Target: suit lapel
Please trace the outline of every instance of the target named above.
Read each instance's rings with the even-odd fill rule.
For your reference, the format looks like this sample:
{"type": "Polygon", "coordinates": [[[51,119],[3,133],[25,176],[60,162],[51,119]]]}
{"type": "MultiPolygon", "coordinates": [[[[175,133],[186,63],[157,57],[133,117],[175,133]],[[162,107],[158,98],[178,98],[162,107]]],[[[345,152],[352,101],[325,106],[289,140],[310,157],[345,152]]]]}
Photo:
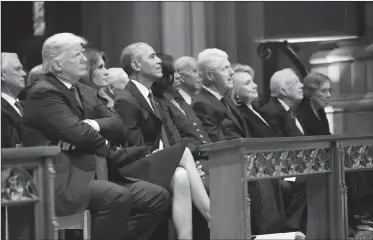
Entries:
{"type": "Polygon", "coordinates": [[[22,120],[22,117],[3,97],[1,103],[2,109],[3,107],[5,111],[9,113],[10,116],[13,120],[18,122],[22,120]]]}
{"type": "MultiPolygon", "coordinates": [[[[221,102],[213,95],[208,91],[206,89],[202,88],[200,94],[202,93],[207,96],[206,97],[210,98],[213,103],[213,105],[218,107],[219,109],[220,107],[220,111],[224,112],[242,132],[246,134],[245,130],[243,129],[242,128],[241,124],[239,123],[237,118],[231,113],[228,110],[223,104],[222,102],[221,102]]],[[[236,109],[233,107],[232,106],[228,100],[227,102],[231,110],[235,112],[235,114],[237,114],[236,109]]],[[[236,115],[239,116],[239,115],[240,114],[236,115]]]]}
{"type": "Polygon", "coordinates": [[[158,118],[155,113],[152,109],[147,101],[141,93],[135,84],[131,81],[129,81],[129,82],[126,87],[127,87],[132,94],[138,101],[141,106],[151,114],[156,117],[158,118]]]}
{"type": "Polygon", "coordinates": [[[283,105],[275,98],[271,98],[271,102],[272,100],[276,107],[276,108],[280,110],[280,112],[284,117],[286,120],[286,124],[287,124],[291,127],[291,131],[293,131],[297,132],[297,135],[302,136],[304,135],[299,129],[296,124],[296,121],[290,117],[288,113],[285,109],[283,105]]]}
{"type": "Polygon", "coordinates": [[[46,74],[46,80],[48,81],[59,89],[64,97],[66,98],[67,102],[75,113],[78,115],[84,115],[84,111],[80,105],[77,101],[75,96],[73,92],[72,92],[59,80],[53,75],[51,74],[46,74]]]}

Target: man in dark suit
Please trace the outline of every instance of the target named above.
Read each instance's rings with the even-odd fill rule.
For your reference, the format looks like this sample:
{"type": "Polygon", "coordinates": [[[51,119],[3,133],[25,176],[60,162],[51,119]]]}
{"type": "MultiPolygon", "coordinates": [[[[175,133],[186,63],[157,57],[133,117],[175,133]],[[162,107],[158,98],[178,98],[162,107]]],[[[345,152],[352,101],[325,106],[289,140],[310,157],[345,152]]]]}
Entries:
{"type": "MultiPolygon", "coordinates": [[[[263,116],[273,128],[279,132],[280,136],[287,137],[291,137],[304,136],[304,129],[294,113],[297,106],[303,98],[303,86],[295,72],[292,69],[288,68],[276,72],[270,79],[270,85],[271,97],[268,102],[261,110],[263,116]]],[[[293,192],[285,196],[285,202],[288,202],[286,199],[290,199],[287,209],[288,224],[291,228],[305,231],[306,215],[306,178],[302,177],[297,177],[296,181],[290,185],[289,183],[282,187],[287,190],[283,192],[293,192]]],[[[294,181],[296,179],[294,178],[284,180],[294,181]]]]}
{"type": "MultiPolygon", "coordinates": [[[[25,78],[26,74],[16,53],[1,53],[1,148],[14,148],[20,146],[22,137],[22,119],[23,109],[17,97],[25,86],[25,78]]],[[[5,232],[8,232],[8,237],[11,239],[27,239],[33,230],[31,226],[33,225],[33,208],[29,206],[11,206],[13,207],[2,208],[2,239],[5,239],[5,232]],[[6,221],[8,224],[8,228],[6,231],[5,226],[6,221]]]]}
{"type": "Polygon", "coordinates": [[[193,101],[192,106],[196,114],[202,122],[205,130],[213,142],[217,142],[227,140],[250,137],[250,133],[244,121],[241,117],[237,108],[230,101],[223,97],[226,92],[233,86],[232,82],[233,70],[231,69],[227,54],[223,51],[218,49],[206,49],[199,54],[198,59],[198,67],[199,75],[202,79],[203,83],[203,87],[193,101]]]}
{"type": "Polygon", "coordinates": [[[17,144],[21,144],[21,130],[22,112],[23,110],[17,97],[22,90],[25,86],[25,79],[26,73],[22,70],[22,65],[19,60],[17,54],[13,53],[2,53],[1,90],[1,99],[2,97],[1,106],[1,148],[7,148],[16,147],[17,144]]]}
{"type": "MultiPolygon", "coordinates": [[[[127,183],[121,186],[104,180],[95,180],[95,155],[103,157],[113,164],[123,164],[131,158],[129,149],[113,149],[108,147],[106,140],[113,140],[124,131],[121,121],[117,116],[106,108],[91,88],[76,82],[87,73],[86,59],[83,53],[86,40],[71,33],[60,33],[52,36],[45,41],[42,52],[43,60],[43,69],[46,74],[30,89],[24,108],[24,145],[56,145],[60,140],[74,146],[71,151],[63,151],[57,157],[55,163],[56,176],[55,181],[56,216],[65,216],[89,209],[92,215],[91,228],[91,235],[93,240],[98,239],[147,239],[153,226],[166,217],[170,199],[169,195],[166,190],[152,184],[137,180],[124,178],[127,183]],[[130,213],[136,212],[135,216],[129,217],[130,213]]],[[[147,148],[138,148],[136,159],[147,154],[147,148]]]]}
{"type": "MultiPolygon", "coordinates": [[[[118,94],[115,101],[115,109],[121,118],[126,128],[126,137],[127,143],[131,146],[150,146],[151,149],[158,152],[145,158],[143,162],[138,161],[131,166],[127,166],[121,169],[122,172],[129,168],[138,169],[137,174],[142,180],[145,176],[150,181],[165,187],[170,187],[174,195],[173,208],[177,207],[181,209],[173,212],[173,218],[178,237],[183,238],[191,238],[191,212],[188,207],[192,199],[196,207],[202,212],[206,218],[209,218],[209,200],[201,179],[197,171],[192,154],[186,146],[186,142],[177,143],[173,145],[170,140],[174,132],[166,132],[164,127],[163,116],[159,104],[154,98],[151,88],[155,81],[162,79],[163,75],[162,68],[162,61],[156,54],[153,48],[145,43],[135,43],[128,46],[122,51],[121,58],[122,67],[131,79],[125,89],[118,94]],[[185,181],[189,181],[192,187],[198,191],[193,195],[189,195],[191,191],[184,187],[185,181]],[[139,164],[144,164],[144,167],[138,168],[139,164]],[[199,203],[194,199],[203,199],[199,203]],[[147,177],[142,173],[147,170],[147,177]],[[153,157],[152,161],[146,159],[153,157]],[[181,214],[184,220],[181,222],[181,214]],[[181,175],[188,176],[185,178],[181,175]]],[[[156,236],[160,239],[166,239],[166,236],[156,236]]]]}

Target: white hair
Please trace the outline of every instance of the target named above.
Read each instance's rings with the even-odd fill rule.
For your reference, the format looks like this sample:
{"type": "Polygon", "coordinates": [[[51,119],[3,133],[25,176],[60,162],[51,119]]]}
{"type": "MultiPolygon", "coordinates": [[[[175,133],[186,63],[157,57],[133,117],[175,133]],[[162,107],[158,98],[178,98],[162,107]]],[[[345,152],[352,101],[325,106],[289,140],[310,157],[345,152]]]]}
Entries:
{"type": "Polygon", "coordinates": [[[53,73],[54,71],[53,67],[52,66],[52,60],[53,60],[59,57],[69,48],[80,44],[81,45],[85,45],[88,43],[87,40],[81,37],[71,33],[58,33],[48,38],[43,44],[42,50],[43,70],[46,73],[53,73]]]}
{"type": "Polygon", "coordinates": [[[197,61],[194,57],[188,56],[183,56],[179,58],[174,62],[174,67],[176,71],[185,70],[185,68],[190,67],[190,66],[193,62],[197,62],[197,61]]]}
{"type": "Polygon", "coordinates": [[[206,71],[216,71],[220,65],[223,59],[228,59],[228,56],[226,52],[216,48],[208,48],[210,49],[206,49],[199,53],[197,61],[198,70],[200,78],[204,80],[206,79],[206,71]]]}
{"type": "Polygon", "coordinates": [[[276,97],[280,97],[280,89],[287,86],[289,81],[287,80],[291,79],[292,74],[293,75],[296,75],[293,69],[289,68],[285,68],[274,73],[271,78],[270,81],[270,88],[271,96],[276,97]]]}
{"type": "Polygon", "coordinates": [[[108,70],[109,74],[107,80],[108,84],[112,84],[115,87],[116,84],[119,83],[124,83],[125,85],[129,82],[129,78],[126,72],[121,68],[111,68],[109,69],[108,70]]]}
{"type": "Polygon", "coordinates": [[[1,70],[3,73],[3,70],[7,68],[9,63],[9,59],[13,58],[17,58],[18,60],[18,55],[15,53],[2,52],[1,55],[1,70]]]}

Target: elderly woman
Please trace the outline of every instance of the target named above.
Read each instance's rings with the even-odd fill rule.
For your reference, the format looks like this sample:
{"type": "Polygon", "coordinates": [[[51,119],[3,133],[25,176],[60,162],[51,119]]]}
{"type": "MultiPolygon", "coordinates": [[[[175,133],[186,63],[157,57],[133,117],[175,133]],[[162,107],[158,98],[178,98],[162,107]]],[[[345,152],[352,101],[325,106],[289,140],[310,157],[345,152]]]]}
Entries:
{"type": "MultiPolygon", "coordinates": [[[[251,104],[258,99],[257,86],[254,82],[254,70],[249,66],[240,64],[236,64],[231,67],[235,72],[232,78],[233,82],[233,88],[231,92],[231,100],[238,108],[242,116],[251,132],[252,136],[257,138],[270,137],[277,137],[278,133],[273,129],[261,115],[259,109],[251,104]]],[[[282,206],[282,200],[281,193],[274,191],[274,186],[278,187],[278,181],[262,180],[254,183],[250,183],[248,188],[252,202],[252,212],[253,234],[265,234],[285,231],[287,230],[286,221],[283,208],[277,206],[282,206]]]]}
{"type": "Polygon", "coordinates": [[[303,128],[306,136],[319,135],[330,135],[329,124],[325,113],[324,108],[329,105],[331,96],[331,81],[329,77],[321,73],[313,72],[305,77],[303,82],[304,86],[304,97],[301,103],[297,107],[296,113],[303,128]]]}
{"type": "MultiPolygon", "coordinates": [[[[297,108],[296,113],[303,127],[306,136],[321,135],[331,135],[328,120],[327,120],[324,108],[330,104],[331,94],[331,80],[328,76],[321,73],[311,72],[305,77],[303,82],[304,86],[304,98],[297,108]]],[[[371,216],[370,216],[369,220],[373,220],[372,204],[371,204],[373,197],[373,174],[370,172],[350,172],[346,174],[346,183],[348,187],[348,205],[350,218],[349,222],[351,227],[362,224],[359,219],[352,218],[353,214],[364,215],[369,211],[371,216]]]]}

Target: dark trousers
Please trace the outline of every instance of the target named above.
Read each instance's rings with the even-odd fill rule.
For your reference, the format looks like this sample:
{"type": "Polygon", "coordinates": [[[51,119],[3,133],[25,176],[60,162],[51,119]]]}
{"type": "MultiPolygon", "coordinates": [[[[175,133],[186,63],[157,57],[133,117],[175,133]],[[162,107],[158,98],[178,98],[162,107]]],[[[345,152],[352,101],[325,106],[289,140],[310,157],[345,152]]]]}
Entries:
{"type": "Polygon", "coordinates": [[[144,181],[139,180],[135,182],[126,182],[118,183],[126,189],[131,194],[132,204],[128,225],[128,231],[123,239],[134,240],[145,240],[150,239],[151,236],[160,222],[165,221],[169,215],[169,209],[171,202],[171,197],[167,190],[157,185],[144,181]]]}
{"type": "Polygon", "coordinates": [[[289,203],[286,209],[287,223],[291,230],[299,230],[305,233],[306,232],[307,210],[307,187],[306,183],[307,178],[304,176],[300,177],[297,177],[296,182],[291,183],[291,191],[288,190],[288,192],[291,192],[291,196],[285,196],[285,198],[290,199],[289,203]]]}

